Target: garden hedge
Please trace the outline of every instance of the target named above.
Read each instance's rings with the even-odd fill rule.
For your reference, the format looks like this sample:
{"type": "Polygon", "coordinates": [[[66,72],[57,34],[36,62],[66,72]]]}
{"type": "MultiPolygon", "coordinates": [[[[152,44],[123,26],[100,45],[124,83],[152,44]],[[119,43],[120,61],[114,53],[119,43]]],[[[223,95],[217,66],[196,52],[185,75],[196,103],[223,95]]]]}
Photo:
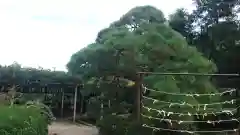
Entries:
{"type": "Polygon", "coordinates": [[[1,110],[0,117],[0,135],[47,135],[48,133],[48,125],[47,120],[43,114],[42,116],[40,109],[36,108],[37,107],[21,106],[8,106],[0,105],[0,112],[1,110]]]}

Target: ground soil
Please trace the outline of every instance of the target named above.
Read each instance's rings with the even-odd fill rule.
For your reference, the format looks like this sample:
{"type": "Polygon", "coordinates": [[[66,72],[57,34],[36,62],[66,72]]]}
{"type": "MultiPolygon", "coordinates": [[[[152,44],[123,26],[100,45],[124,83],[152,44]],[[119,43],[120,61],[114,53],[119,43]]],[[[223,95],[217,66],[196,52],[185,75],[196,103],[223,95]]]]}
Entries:
{"type": "Polygon", "coordinates": [[[52,123],[49,127],[49,135],[98,135],[97,130],[97,128],[93,126],[88,126],[76,124],[74,124],[66,122],[56,122],[52,123]]]}

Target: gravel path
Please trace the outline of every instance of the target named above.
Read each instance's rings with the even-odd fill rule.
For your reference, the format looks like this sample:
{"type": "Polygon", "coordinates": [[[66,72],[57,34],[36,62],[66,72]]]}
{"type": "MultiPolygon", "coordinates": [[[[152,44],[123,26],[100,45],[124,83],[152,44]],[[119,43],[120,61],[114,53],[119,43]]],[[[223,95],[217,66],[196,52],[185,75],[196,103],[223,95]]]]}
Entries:
{"type": "Polygon", "coordinates": [[[91,127],[83,125],[79,125],[63,122],[54,122],[53,124],[49,126],[49,135],[54,135],[54,133],[58,135],[97,135],[97,129],[95,127],[91,127]]]}

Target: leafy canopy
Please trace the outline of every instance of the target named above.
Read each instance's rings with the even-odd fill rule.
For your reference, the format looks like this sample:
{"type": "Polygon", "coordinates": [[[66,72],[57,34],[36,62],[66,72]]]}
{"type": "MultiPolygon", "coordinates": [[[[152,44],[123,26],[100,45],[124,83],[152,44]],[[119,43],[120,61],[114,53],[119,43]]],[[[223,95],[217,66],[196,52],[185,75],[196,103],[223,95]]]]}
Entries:
{"type": "MultiPolygon", "coordinates": [[[[134,8],[127,13],[117,21],[113,22],[109,27],[99,32],[95,43],[91,44],[74,54],[68,64],[68,70],[74,74],[80,74],[84,79],[86,83],[90,81],[92,86],[88,91],[104,93],[103,99],[111,100],[113,105],[108,108],[111,113],[126,112],[127,108],[126,106],[121,107],[123,102],[127,102],[133,105],[130,99],[133,99],[133,95],[129,96],[125,93],[134,92],[135,87],[127,88],[123,86],[119,86],[116,82],[116,77],[119,83],[119,78],[123,78],[135,81],[137,78],[136,73],[140,71],[161,72],[187,72],[212,73],[216,71],[216,67],[214,63],[205,58],[195,47],[188,46],[186,39],[180,34],[172,29],[168,25],[164,24],[166,19],[163,17],[162,12],[151,6],[144,6],[134,8]]],[[[198,76],[178,76],[174,75],[166,76],[149,75],[144,77],[144,85],[155,90],[177,93],[212,93],[217,91],[210,81],[210,77],[198,76]]],[[[184,96],[180,97],[175,97],[154,93],[150,93],[150,96],[157,99],[169,102],[182,102],[184,101],[190,104],[205,104],[218,101],[220,97],[216,96],[211,98],[207,97],[197,98],[188,97],[184,96]]],[[[196,109],[182,107],[172,108],[165,104],[152,104],[152,102],[144,101],[146,105],[158,109],[163,109],[167,111],[186,112],[196,112],[196,109]]],[[[220,106],[214,106],[213,108],[217,109],[220,106]]],[[[185,119],[193,119],[193,117],[188,117],[185,119]]],[[[104,101],[97,98],[95,99],[97,100],[104,101]]],[[[152,116],[157,115],[151,113],[152,116]]],[[[203,110],[202,107],[199,111],[203,110]]]]}

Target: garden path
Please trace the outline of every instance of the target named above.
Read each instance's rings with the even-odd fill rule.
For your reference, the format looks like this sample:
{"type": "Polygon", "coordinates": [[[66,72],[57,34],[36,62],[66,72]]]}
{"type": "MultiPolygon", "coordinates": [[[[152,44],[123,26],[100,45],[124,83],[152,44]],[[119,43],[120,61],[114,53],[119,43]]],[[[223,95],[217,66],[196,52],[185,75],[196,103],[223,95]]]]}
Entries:
{"type": "Polygon", "coordinates": [[[89,126],[72,124],[67,122],[56,122],[52,123],[49,127],[49,135],[98,135],[98,132],[96,127],[93,127],[89,126]]]}

